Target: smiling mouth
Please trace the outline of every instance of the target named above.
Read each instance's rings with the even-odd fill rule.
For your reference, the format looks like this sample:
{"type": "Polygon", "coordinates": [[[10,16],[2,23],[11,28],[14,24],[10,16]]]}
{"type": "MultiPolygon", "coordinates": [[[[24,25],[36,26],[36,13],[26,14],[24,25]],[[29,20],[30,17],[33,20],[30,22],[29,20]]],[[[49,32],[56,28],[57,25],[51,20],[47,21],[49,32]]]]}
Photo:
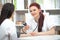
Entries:
{"type": "Polygon", "coordinates": [[[31,15],[34,16],[35,16],[35,14],[31,15]]]}
{"type": "Polygon", "coordinates": [[[33,16],[37,14],[32,14],[32,16],[33,16]]]}

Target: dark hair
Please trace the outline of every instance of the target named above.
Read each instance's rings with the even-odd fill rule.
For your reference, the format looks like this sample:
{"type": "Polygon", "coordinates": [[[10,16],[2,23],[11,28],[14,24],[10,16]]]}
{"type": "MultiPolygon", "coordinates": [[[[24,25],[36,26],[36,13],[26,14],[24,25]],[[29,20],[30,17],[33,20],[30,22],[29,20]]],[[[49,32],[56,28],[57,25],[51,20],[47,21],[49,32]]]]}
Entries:
{"type": "MultiPolygon", "coordinates": [[[[44,20],[44,15],[42,14],[43,12],[43,10],[41,10],[40,15],[38,22],[38,32],[41,32],[42,30],[42,28],[44,20]]],[[[32,3],[29,7],[35,6],[39,9],[41,9],[40,5],[37,3],[32,3]]]]}
{"type": "Polygon", "coordinates": [[[4,19],[9,18],[11,17],[13,12],[14,12],[14,5],[11,3],[7,3],[3,5],[1,12],[0,21],[0,26],[1,24],[4,20],[4,19]]]}
{"type": "Polygon", "coordinates": [[[44,16],[41,12],[40,15],[38,22],[38,32],[41,32],[42,30],[44,20],[44,16]]]}
{"type": "Polygon", "coordinates": [[[39,9],[41,9],[39,4],[37,3],[31,3],[29,7],[35,6],[39,9]]]}

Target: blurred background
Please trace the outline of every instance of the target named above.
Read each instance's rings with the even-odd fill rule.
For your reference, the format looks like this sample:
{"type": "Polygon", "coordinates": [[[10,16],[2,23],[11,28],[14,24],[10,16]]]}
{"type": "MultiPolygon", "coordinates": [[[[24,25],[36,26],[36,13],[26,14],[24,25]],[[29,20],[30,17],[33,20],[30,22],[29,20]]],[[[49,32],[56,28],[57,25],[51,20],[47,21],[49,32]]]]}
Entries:
{"type": "Polygon", "coordinates": [[[0,0],[0,16],[1,14],[1,10],[2,6],[6,3],[13,3],[15,6],[15,14],[14,12],[15,16],[14,14],[14,19],[13,19],[16,25],[17,26],[21,26],[25,21],[26,20],[29,18],[29,19],[32,18],[28,8],[29,8],[29,5],[34,2],[36,2],[40,4],[41,8],[44,12],[45,13],[49,15],[52,20],[52,23],[53,21],[55,26],[56,24],[57,30],[59,28],[60,30],[59,26],[60,28],[60,0],[0,0]],[[24,18],[27,17],[27,19],[24,18]]]}

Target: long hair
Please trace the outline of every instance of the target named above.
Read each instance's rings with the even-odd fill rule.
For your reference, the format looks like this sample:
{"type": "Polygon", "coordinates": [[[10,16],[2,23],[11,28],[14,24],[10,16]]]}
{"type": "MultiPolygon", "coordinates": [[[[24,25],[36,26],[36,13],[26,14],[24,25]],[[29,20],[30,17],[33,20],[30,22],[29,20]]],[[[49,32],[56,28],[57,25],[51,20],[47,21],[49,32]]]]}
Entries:
{"type": "Polygon", "coordinates": [[[41,32],[42,30],[44,20],[44,16],[41,12],[40,15],[38,22],[38,32],[41,32]]]}
{"type": "MultiPolygon", "coordinates": [[[[41,13],[43,13],[42,10],[41,10],[40,15],[38,22],[38,32],[41,32],[42,30],[44,19],[44,15],[41,13]]],[[[41,8],[40,5],[37,3],[32,3],[29,7],[35,6],[36,7],[39,9],[42,9],[41,8]]]]}
{"type": "Polygon", "coordinates": [[[4,20],[4,19],[9,18],[11,17],[13,12],[14,12],[14,5],[11,3],[7,3],[3,5],[1,12],[0,21],[0,26],[1,24],[4,20]]]}

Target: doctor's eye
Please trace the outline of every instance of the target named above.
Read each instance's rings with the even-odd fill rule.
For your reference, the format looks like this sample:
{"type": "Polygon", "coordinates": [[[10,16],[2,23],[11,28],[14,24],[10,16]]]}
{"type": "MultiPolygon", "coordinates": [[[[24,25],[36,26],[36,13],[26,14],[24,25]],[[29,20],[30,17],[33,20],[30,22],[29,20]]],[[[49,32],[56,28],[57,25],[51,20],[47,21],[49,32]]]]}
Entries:
{"type": "Polygon", "coordinates": [[[36,11],[36,9],[32,10],[35,11],[36,11]]]}
{"type": "Polygon", "coordinates": [[[32,12],[31,9],[30,12],[32,12]]]}

